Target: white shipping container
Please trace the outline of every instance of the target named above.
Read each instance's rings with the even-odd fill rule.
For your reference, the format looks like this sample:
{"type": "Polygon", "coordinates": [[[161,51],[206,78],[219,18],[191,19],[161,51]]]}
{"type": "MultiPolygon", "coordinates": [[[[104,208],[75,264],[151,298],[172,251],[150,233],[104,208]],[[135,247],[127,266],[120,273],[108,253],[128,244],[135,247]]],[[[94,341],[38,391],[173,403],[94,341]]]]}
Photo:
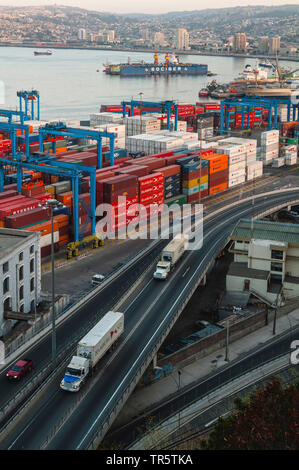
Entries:
{"type": "Polygon", "coordinates": [[[240,177],[246,176],[246,174],[245,169],[241,169],[243,170],[237,170],[232,172],[228,174],[228,180],[229,182],[240,177]]]}
{"type": "Polygon", "coordinates": [[[244,176],[239,177],[231,180],[229,181],[228,186],[231,187],[241,184],[245,182],[245,173],[244,176]]]}
{"type": "Polygon", "coordinates": [[[279,157],[281,158],[274,159],[272,163],[272,166],[276,168],[280,167],[285,165],[285,158],[283,157],[279,157]]]}
{"type": "MultiPolygon", "coordinates": [[[[42,248],[48,246],[50,246],[52,242],[51,236],[51,232],[50,234],[47,234],[40,237],[40,247],[42,248]]],[[[57,232],[53,232],[53,236],[54,242],[55,243],[59,242],[59,231],[55,231],[57,232]]]]}
{"type": "Polygon", "coordinates": [[[229,161],[228,172],[231,173],[233,171],[245,170],[246,166],[246,161],[244,160],[242,161],[231,164],[229,161]]]}

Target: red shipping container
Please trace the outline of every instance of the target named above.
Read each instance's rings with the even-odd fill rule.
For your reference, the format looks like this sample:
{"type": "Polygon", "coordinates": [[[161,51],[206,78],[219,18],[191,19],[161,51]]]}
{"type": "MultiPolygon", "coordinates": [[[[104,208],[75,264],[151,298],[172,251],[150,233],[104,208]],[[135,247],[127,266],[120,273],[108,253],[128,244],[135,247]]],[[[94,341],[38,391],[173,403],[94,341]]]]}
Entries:
{"type": "Polygon", "coordinates": [[[133,166],[133,165],[129,167],[125,167],[122,169],[117,171],[118,174],[131,174],[135,175],[139,177],[149,174],[149,168],[146,166],[133,166]]]}
{"type": "Polygon", "coordinates": [[[14,196],[17,196],[18,194],[17,190],[7,190],[1,193],[0,194],[0,200],[6,199],[14,196]]]}
{"type": "Polygon", "coordinates": [[[140,191],[144,188],[164,182],[164,176],[163,174],[159,172],[155,172],[150,175],[138,178],[138,180],[140,191]]]}
{"type": "Polygon", "coordinates": [[[0,219],[4,219],[10,215],[12,215],[24,212],[37,207],[40,203],[39,201],[31,199],[32,200],[28,200],[25,202],[19,203],[6,208],[2,207],[0,209],[0,219]]]}
{"type": "Polygon", "coordinates": [[[12,215],[5,218],[5,227],[9,228],[13,228],[15,229],[20,228],[38,223],[47,220],[51,217],[51,208],[36,208],[29,211],[18,214],[12,215]]]}
{"type": "Polygon", "coordinates": [[[139,196],[142,197],[144,196],[152,193],[164,191],[164,183],[160,183],[156,184],[143,188],[140,191],[139,196]]]}
{"type": "Polygon", "coordinates": [[[20,201],[26,201],[27,199],[25,196],[21,195],[15,195],[17,196],[12,196],[8,198],[0,200],[0,207],[10,206],[20,201]]]}
{"type": "Polygon", "coordinates": [[[171,176],[180,174],[181,169],[180,165],[170,165],[164,168],[161,168],[157,170],[153,170],[153,173],[159,172],[163,174],[165,178],[171,176]]]}
{"type": "Polygon", "coordinates": [[[159,201],[162,199],[164,202],[164,191],[159,191],[161,192],[154,192],[151,194],[146,195],[144,196],[140,196],[140,204],[146,205],[150,203],[159,201]]]}

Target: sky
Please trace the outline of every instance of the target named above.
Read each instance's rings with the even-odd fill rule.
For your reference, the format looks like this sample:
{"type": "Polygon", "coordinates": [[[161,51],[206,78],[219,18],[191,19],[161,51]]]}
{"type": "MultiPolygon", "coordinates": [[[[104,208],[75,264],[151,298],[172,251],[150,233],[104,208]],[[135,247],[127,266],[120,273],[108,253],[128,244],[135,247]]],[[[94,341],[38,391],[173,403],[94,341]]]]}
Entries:
{"type": "Polygon", "coordinates": [[[298,4],[298,0],[212,0],[208,2],[205,0],[189,0],[185,2],[181,0],[152,0],[149,2],[137,0],[50,0],[0,0],[0,6],[8,6],[51,5],[58,4],[56,5],[74,6],[92,10],[103,11],[115,13],[142,13],[159,14],[171,11],[198,10],[208,8],[216,8],[231,7],[253,5],[266,5],[264,6],[291,4],[298,4]]]}

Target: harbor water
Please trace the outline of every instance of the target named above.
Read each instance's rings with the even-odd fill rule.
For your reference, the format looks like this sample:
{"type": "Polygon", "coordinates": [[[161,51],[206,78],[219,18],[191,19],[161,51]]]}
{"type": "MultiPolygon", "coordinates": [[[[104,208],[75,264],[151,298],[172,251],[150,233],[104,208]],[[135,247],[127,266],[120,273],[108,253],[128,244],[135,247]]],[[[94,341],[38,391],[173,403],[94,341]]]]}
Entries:
{"type": "MultiPolygon", "coordinates": [[[[187,55],[180,56],[180,62],[199,63],[207,64],[209,71],[218,74],[214,77],[200,76],[125,77],[105,75],[103,63],[126,63],[129,56],[132,62],[142,60],[153,63],[153,53],[111,51],[63,49],[53,49],[53,56],[34,56],[34,48],[12,47],[0,47],[0,79],[5,85],[5,100],[0,104],[1,108],[16,108],[18,101],[16,94],[18,90],[27,90],[36,89],[40,92],[41,102],[41,119],[88,119],[90,113],[98,112],[100,104],[119,104],[122,100],[139,99],[139,93],[142,92],[144,101],[173,99],[182,102],[193,103],[206,100],[198,97],[198,91],[203,88],[214,79],[219,83],[226,83],[237,77],[243,70],[246,64],[254,65],[256,60],[251,58],[187,55]]],[[[281,64],[295,68],[295,62],[281,62],[281,64]]],[[[159,54],[159,61],[163,62],[165,54],[159,54]]]]}

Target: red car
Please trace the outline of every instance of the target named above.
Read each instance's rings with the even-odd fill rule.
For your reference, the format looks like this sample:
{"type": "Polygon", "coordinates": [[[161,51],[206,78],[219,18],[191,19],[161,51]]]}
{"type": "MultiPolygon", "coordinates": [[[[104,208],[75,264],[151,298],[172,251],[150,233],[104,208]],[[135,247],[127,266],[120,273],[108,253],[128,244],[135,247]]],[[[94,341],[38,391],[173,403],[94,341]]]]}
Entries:
{"type": "Polygon", "coordinates": [[[6,374],[6,377],[10,380],[19,380],[26,374],[31,371],[34,365],[33,361],[29,359],[24,359],[16,362],[6,374]]]}

